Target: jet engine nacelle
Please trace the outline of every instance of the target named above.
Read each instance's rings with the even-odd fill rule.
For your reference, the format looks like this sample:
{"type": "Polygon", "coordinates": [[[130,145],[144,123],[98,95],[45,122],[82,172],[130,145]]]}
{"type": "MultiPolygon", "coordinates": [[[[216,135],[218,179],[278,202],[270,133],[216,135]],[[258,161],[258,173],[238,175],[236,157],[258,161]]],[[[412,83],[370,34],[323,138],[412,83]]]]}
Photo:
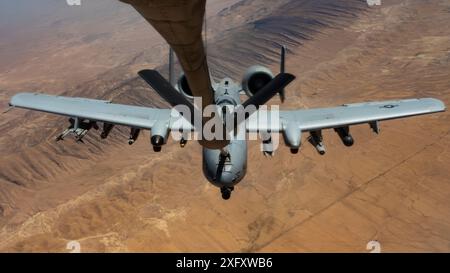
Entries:
{"type": "Polygon", "coordinates": [[[192,100],[193,98],[193,94],[191,89],[188,83],[188,81],[184,73],[180,76],[180,77],[177,83],[177,87],[180,92],[187,98],[192,100]]]}
{"type": "Polygon", "coordinates": [[[252,66],[246,72],[242,81],[242,87],[246,94],[250,97],[254,95],[273,79],[274,77],[272,73],[268,68],[261,66],[252,66]]]}

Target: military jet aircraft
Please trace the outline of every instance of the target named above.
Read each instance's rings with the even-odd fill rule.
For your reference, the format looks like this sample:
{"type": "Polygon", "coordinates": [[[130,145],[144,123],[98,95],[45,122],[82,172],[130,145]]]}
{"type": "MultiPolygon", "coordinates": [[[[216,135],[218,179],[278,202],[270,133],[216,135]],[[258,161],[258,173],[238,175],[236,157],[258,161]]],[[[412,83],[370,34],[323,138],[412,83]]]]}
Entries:
{"type": "Polygon", "coordinates": [[[173,84],[173,56],[169,62],[169,82],[154,70],[143,70],[138,73],[149,85],[173,107],[172,109],[160,109],[119,104],[109,101],[84,98],[74,98],[36,93],[19,93],[12,97],[9,106],[45,112],[69,117],[70,125],[56,140],[62,140],[68,135],[74,135],[77,141],[81,141],[89,130],[99,128],[99,123],[104,123],[100,137],[106,139],[115,125],[127,126],[131,128],[129,140],[130,145],[136,141],[141,130],[151,130],[150,142],[155,152],[160,152],[168,140],[170,134],[180,133],[179,141],[182,148],[186,145],[189,133],[196,132],[201,136],[197,140],[203,147],[203,172],[208,181],[220,188],[223,199],[229,199],[234,188],[245,176],[247,169],[247,140],[236,136],[252,133],[260,134],[263,142],[262,151],[265,155],[271,156],[276,148],[273,142],[275,136],[282,135],[285,143],[296,154],[300,148],[302,133],[309,133],[308,139],[321,155],[326,153],[322,138],[322,129],[334,129],[345,146],[353,146],[354,140],[349,129],[351,125],[368,124],[375,133],[379,133],[379,121],[413,116],[445,111],[445,106],[442,101],[432,98],[409,99],[347,104],[330,108],[287,110],[278,111],[277,109],[263,110],[259,108],[278,94],[285,101],[285,87],[296,77],[284,71],[286,48],[281,49],[280,73],[275,76],[268,68],[261,66],[254,66],[248,69],[240,84],[226,77],[217,83],[211,81],[201,34],[206,0],[177,1],[173,0],[158,1],[146,0],[120,0],[130,4],[147,19],[166,40],[176,54],[184,71],[177,84],[173,84]],[[216,125],[211,137],[204,137],[205,133],[204,127],[213,121],[216,125]],[[203,113],[211,104],[215,110],[213,115],[205,117],[203,113]],[[249,97],[245,102],[240,101],[242,91],[249,97]],[[201,97],[203,102],[196,104],[192,102],[195,97],[201,97]]]}

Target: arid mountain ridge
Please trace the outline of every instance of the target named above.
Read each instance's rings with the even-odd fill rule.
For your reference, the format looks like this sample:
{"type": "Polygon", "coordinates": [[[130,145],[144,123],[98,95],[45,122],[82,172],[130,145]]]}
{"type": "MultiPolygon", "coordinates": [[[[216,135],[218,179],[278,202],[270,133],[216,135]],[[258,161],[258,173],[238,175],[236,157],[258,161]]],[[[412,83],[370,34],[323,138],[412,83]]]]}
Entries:
{"type": "MultiPolygon", "coordinates": [[[[151,153],[146,133],[133,147],[125,144],[127,129],[116,130],[107,141],[101,141],[95,132],[91,132],[83,146],[70,140],[56,144],[52,139],[66,125],[63,118],[19,110],[14,110],[2,115],[0,145],[2,154],[0,174],[0,251],[64,251],[68,240],[79,240],[85,251],[364,251],[368,240],[379,240],[386,251],[448,251],[450,246],[449,199],[450,190],[447,166],[450,158],[448,149],[449,139],[448,114],[382,123],[382,135],[374,136],[366,126],[356,126],[353,131],[357,141],[352,149],[343,148],[332,132],[324,133],[329,153],[321,158],[306,142],[298,156],[290,155],[287,149],[280,149],[272,160],[263,158],[256,142],[250,145],[248,175],[229,202],[221,201],[217,191],[202,178],[200,147],[192,142],[182,151],[174,142],[167,146],[162,154],[151,153]]],[[[289,99],[283,108],[326,106],[355,101],[426,96],[437,97],[449,103],[449,28],[449,2],[391,1],[375,8],[368,8],[364,1],[245,1],[230,1],[228,8],[222,6],[208,15],[208,51],[212,72],[217,77],[229,75],[238,80],[248,66],[256,63],[268,65],[277,72],[278,48],[283,43],[289,47],[288,70],[298,76],[288,90],[289,99]]],[[[0,89],[5,91],[0,98],[5,104],[10,95],[26,86],[64,95],[112,99],[118,102],[161,107],[166,104],[134,75],[140,68],[157,67],[165,73],[165,48],[160,40],[153,44],[161,50],[156,54],[144,46],[148,42],[139,31],[147,28],[140,19],[133,16],[133,22],[125,25],[126,32],[80,38],[76,35],[71,39],[84,40],[78,47],[70,43],[66,45],[70,52],[99,50],[88,55],[92,62],[106,63],[101,52],[113,52],[110,67],[92,69],[93,74],[75,73],[76,81],[61,92],[63,73],[46,74],[34,63],[17,64],[9,70],[35,71],[31,83],[18,79],[14,71],[0,74],[0,89]],[[121,40],[137,40],[131,53],[121,40]],[[123,45],[117,48],[109,43],[114,40],[123,45]]],[[[44,68],[64,59],[63,54],[40,60],[44,68]]],[[[72,57],[70,66],[79,67],[72,57]]],[[[51,46],[41,52],[53,52],[51,46]]],[[[157,35],[147,30],[152,39],[157,35]]]]}

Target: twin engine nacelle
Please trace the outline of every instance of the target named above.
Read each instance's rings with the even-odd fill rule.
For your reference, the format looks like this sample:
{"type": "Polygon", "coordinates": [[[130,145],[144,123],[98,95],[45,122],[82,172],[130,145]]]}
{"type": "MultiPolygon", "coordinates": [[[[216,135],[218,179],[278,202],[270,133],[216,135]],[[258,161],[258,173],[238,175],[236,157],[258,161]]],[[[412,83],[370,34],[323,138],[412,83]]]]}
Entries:
{"type": "MultiPolygon", "coordinates": [[[[244,75],[242,82],[242,89],[246,92],[247,96],[251,97],[254,95],[272,80],[274,77],[273,73],[267,68],[263,66],[256,65],[249,68],[244,75]]],[[[192,90],[189,85],[188,80],[183,72],[179,78],[176,86],[179,92],[183,94],[187,98],[193,100],[193,94],[192,90]]]]}
{"type": "Polygon", "coordinates": [[[274,77],[271,71],[267,67],[256,65],[258,66],[253,66],[249,68],[246,72],[242,81],[242,87],[243,89],[249,97],[253,96],[272,80],[274,77]]]}
{"type": "Polygon", "coordinates": [[[179,77],[177,84],[177,87],[178,91],[182,93],[185,97],[191,100],[193,99],[193,94],[191,89],[188,83],[188,81],[184,73],[179,77]]]}

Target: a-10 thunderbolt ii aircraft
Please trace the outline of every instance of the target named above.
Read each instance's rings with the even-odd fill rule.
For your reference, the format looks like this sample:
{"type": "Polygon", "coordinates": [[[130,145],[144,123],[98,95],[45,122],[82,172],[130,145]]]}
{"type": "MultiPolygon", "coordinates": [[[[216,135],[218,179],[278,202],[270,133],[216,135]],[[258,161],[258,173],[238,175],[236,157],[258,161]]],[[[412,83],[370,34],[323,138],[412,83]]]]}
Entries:
{"type": "Polygon", "coordinates": [[[282,135],[285,143],[293,153],[297,153],[301,143],[301,133],[309,133],[309,140],[321,155],[325,153],[321,131],[325,129],[335,129],[345,146],[352,146],[354,141],[348,128],[352,125],[368,123],[374,132],[379,133],[379,121],[400,118],[445,111],[445,105],[439,100],[431,98],[410,99],[348,104],[330,108],[305,109],[277,111],[273,109],[264,111],[258,108],[278,93],[285,100],[284,89],[295,77],[284,72],[285,51],[282,47],[281,60],[281,72],[274,77],[270,70],[261,66],[251,67],[244,76],[240,85],[227,77],[218,83],[211,81],[201,34],[206,0],[179,1],[175,0],[120,0],[133,6],[163,37],[169,44],[177,56],[184,72],[176,85],[172,83],[173,75],[173,56],[169,62],[169,82],[154,70],[140,70],[139,75],[174,108],[170,109],[160,109],[119,104],[108,101],[83,98],[74,98],[33,93],[20,93],[12,97],[10,106],[52,113],[69,117],[70,127],[57,137],[59,141],[70,134],[80,141],[91,128],[99,129],[99,123],[103,123],[101,135],[103,139],[107,137],[114,125],[127,126],[131,128],[129,144],[133,144],[141,130],[151,130],[150,141],[155,151],[159,152],[167,142],[170,133],[181,132],[180,146],[184,147],[188,138],[186,134],[194,131],[200,134],[199,142],[203,147],[203,172],[208,181],[220,188],[223,199],[229,199],[235,185],[243,179],[247,170],[247,140],[237,137],[226,137],[252,133],[262,134],[264,155],[272,155],[275,146],[272,142],[275,136],[282,135]],[[205,135],[204,128],[212,121],[219,125],[214,127],[213,137],[201,137],[205,135]],[[211,104],[215,110],[213,117],[204,117],[203,112],[211,104]],[[202,98],[201,104],[196,106],[192,102],[193,96],[202,98]],[[241,102],[241,90],[250,97],[245,102],[241,102]],[[195,117],[200,113],[199,121],[195,117]]]}

